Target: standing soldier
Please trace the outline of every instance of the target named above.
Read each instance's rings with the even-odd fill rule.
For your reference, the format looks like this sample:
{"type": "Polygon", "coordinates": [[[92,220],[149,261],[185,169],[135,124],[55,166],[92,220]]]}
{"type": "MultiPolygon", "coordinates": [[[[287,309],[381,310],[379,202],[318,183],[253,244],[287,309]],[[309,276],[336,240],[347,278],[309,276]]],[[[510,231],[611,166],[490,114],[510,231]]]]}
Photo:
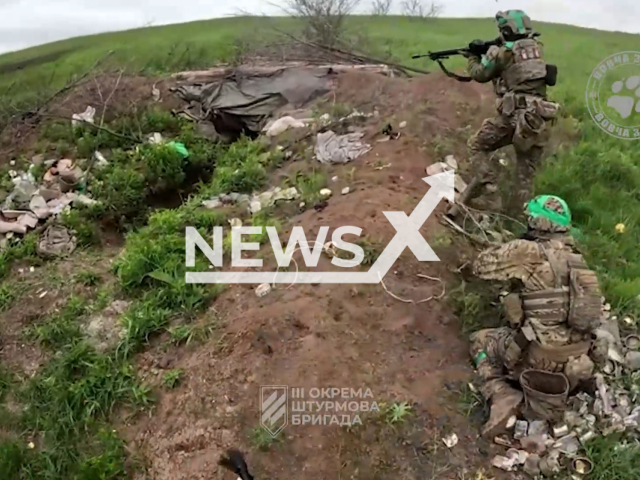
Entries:
{"type": "MultiPolygon", "coordinates": [[[[556,68],[545,63],[542,54],[541,45],[533,35],[530,18],[521,10],[510,10],[496,13],[496,18],[502,42],[501,46],[492,46],[482,58],[474,54],[472,49],[464,54],[468,59],[468,71],[472,79],[481,83],[492,81],[497,98],[496,103],[498,115],[485,120],[479,130],[468,142],[472,167],[477,172],[458,202],[464,204],[478,195],[480,188],[496,182],[495,168],[490,163],[491,153],[508,145],[513,145],[516,153],[517,185],[514,202],[519,213],[522,205],[530,195],[533,174],[542,156],[544,147],[549,137],[548,121],[556,117],[559,106],[555,103],[547,101],[547,86],[555,86],[556,68]]],[[[452,218],[458,214],[458,208],[454,205],[448,213],[452,218]]]]}

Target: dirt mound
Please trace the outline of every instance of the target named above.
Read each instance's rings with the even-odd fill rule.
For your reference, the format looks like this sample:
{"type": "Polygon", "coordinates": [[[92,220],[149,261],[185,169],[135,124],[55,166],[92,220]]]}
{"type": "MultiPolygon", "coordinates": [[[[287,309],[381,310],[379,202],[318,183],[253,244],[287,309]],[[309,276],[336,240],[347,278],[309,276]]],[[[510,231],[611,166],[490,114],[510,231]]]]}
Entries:
{"type": "MultiPolygon", "coordinates": [[[[250,286],[231,285],[209,313],[209,319],[224,322],[215,338],[203,346],[180,348],[170,359],[160,346],[141,355],[140,368],[152,383],[159,384],[165,367],[184,369],[186,378],[177,389],[161,394],[152,418],[136,418],[120,427],[133,449],[148,457],[151,477],[158,480],[229,478],[215,463],[222,450],[232,446],[250,452],[248,456],[255,478],[298,478],[302,475],[319,479],[352,478],[450,478],[483,462],[483,455],[465,417],[460,414],[447,391],[471,376],[466,343],[442,294],[443,283],[452,277],[445,262],[420,264],[407,249],[385,278],[385,285],[398,299],[387,293],[381,285],[282,285],[258,299],[250,286]],[[348,428],[332,425],[289,425],[282,439],[266,453],[257,449],[260,429],[260,386],[285,385],[294,388],[337,388],[370,389],[376,402],[413,404],[413,415],[404,423],[396,424],[373,412],[363,415],[363,426],[348,428]],[[450,451],[444,447],[440,436],[454,430],[462,441],[450,451]],[[441,281],[418,277],[418,273],[441,281]]],[[[324,102],[347,105],[365,111],[379,110],[366,126],[364,139],[374,148],[350,164],[329,168],[328,177],[339,177],[330,187],[334,193],[323,209],[310,209],[291,218],[291,225],[302,225],[309,239],[323,226],[357,225],[363,229],[362,235],[386,245],[396,232],[383,214],[384,210],[411,212],[429,188],[422,180],[427,166],[450,153],[462,153],[468,130],[477,126],[482,118],[481,111],[490,111],[491,92],[485,87],[458,83],[438,74],[407,80],[360,73],[341,75],[336,91],[324,102]],[[381,129],[389,122],[397,129],[400,121],[408,122],[399,139],[379,143],[381,129]],[[350,194],[339,195],[344,186],[350,186],[350,194]]],[[[447,235],[432,215],[420,231],[434,243],[447,235]]],[[[308,160],[306,166],[317,169],[318,161],[308,160]]],[[[329,266],[326,257],[319,266],[329,266]]],[[[289,169],[301,168],[297,161],[289,169]]]]}

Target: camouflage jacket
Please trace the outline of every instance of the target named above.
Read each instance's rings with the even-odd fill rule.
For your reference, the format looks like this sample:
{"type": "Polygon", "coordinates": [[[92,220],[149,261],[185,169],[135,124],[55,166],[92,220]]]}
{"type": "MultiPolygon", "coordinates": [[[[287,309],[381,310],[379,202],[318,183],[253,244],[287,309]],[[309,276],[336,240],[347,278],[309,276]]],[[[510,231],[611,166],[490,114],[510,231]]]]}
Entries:
{"type": "MultiPolygon", "coordinates": [[[[541,246],[552,251],[554,255],[561,259],[573,253],[571,236],[563,236],[540,241],[517,239],[503,245],[485,250],[478,256],[473,265],[474,274],[483,279],[504,281],[514,279],[522,281],[522,288],[520,293],[524,294],[552,289],[560,283],[564,287],[569,285],[568,270],[559,271],[558,265],[552,265],[547,255],[541,246]],[[560,278],[555,278],[558,271],[560,278]]],[[[582,336],[573,332],[567,323],[565,315],[559,314],[558,318],[551,321],[540,321],[535,318],[527,318],[523,326],[530,326],[541,344],[545,346],[560,346],[584,340],[582,336]]]]}
{"type": "MultiPolygon", "coordinates": [[[[544,78],[539,78],[542,59],[535,59],[538,64],[533,67],[539,71],[528,76],[537,78],[530,78],[516,71],[515,55],[510,42],[500,47],[492,46],[487,53],[481,58],[471,55],[468,60],[468,72],[471,78],[480,83],[493,82],[496,94],[500,97],[509,92],[530,94],[546,98],[547,87],[544,78]]],[[[538,46],[539,42],[532,40],[538,46]]]]}

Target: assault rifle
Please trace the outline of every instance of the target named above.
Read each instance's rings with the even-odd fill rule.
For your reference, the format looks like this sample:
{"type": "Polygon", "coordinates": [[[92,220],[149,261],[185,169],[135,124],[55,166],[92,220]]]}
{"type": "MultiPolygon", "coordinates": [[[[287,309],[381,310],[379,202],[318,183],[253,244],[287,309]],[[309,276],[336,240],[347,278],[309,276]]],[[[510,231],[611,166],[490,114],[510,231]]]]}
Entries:
{"type": "MultiPolygon", "coordinates": [[[[412,59],[416,59],[425,57],[429,57],[432,61],[436,61],[445,74],[462,82],[469,82],[473,79],[469,77],[461,76],[449,71],[441,61],[452,56],[458,55],[469,54],[479,57],[487,53],[491,46],[501,46],[503,42],[502,38],[499,37],[491,41],[477,40],[472,41],[467,47],[431,52],[424,54],[412,56],[412,59]]],[[[536,37],[540,36],[540,33],[536,32],[530,35],[532,37],[536,37]]]]}

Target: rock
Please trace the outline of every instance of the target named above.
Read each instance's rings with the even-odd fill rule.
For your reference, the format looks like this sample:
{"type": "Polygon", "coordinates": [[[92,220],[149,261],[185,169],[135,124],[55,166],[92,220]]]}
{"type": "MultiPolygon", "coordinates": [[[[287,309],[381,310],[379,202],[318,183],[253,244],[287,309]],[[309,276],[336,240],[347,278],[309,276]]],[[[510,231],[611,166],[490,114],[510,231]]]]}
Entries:
{"type": "Polygon", "coordinates": [[[509,429],[513,428],[516,424],[517,421],[517,417],[514,415],[512,415],[508,420],[506,424],[506,428],[509,429]]]}
{"type": "Polygon", "coordinates": [[[43,164],[44,162],[44,155],[42,154],[36,154],[38,155],[34,155],[31,159],[31,162],[32,164],[37,166],[43,164]]]}
{"type": "Polygon", "coordinates": [[[350,192],[350,188],[348,187],[346,187],[342,189],[341,193],[344,195],[348,194],[350,192]]]}
{"type": "Polygon", "coordinates": [[[229,220],[229,223],[232,228],[237,228],[242,226],[242,221],[238,218],[233,218],[229,220]]]}
{"type": "Polygon", "coordinates": [[[399,123],[398,127],[401,129],[406,127],[407,126],[407,122],[405,121],[403,121],[399,123]]]}
{"type": "Polygon", "coordinates": [[[328,197],[332,195],[332,191],[330,189],[324,188],[325,189],[321,189],[319,193],[320,193],[320,195],[324,197],[328,197]]]}
{"type": "Polygon", "coordinates": [[[258,286],[255,290],[255,294],[259,297],[263,297],[268,294],[271,290],[271,286],[267,283],[258,286]]]}
{"type": "Polygon", "coordinates": [[[336,182],[340,179],[339,178],[338,176],[334,176],[333,178],[332,176],[332,181],[335,182],[336,182]]]}

